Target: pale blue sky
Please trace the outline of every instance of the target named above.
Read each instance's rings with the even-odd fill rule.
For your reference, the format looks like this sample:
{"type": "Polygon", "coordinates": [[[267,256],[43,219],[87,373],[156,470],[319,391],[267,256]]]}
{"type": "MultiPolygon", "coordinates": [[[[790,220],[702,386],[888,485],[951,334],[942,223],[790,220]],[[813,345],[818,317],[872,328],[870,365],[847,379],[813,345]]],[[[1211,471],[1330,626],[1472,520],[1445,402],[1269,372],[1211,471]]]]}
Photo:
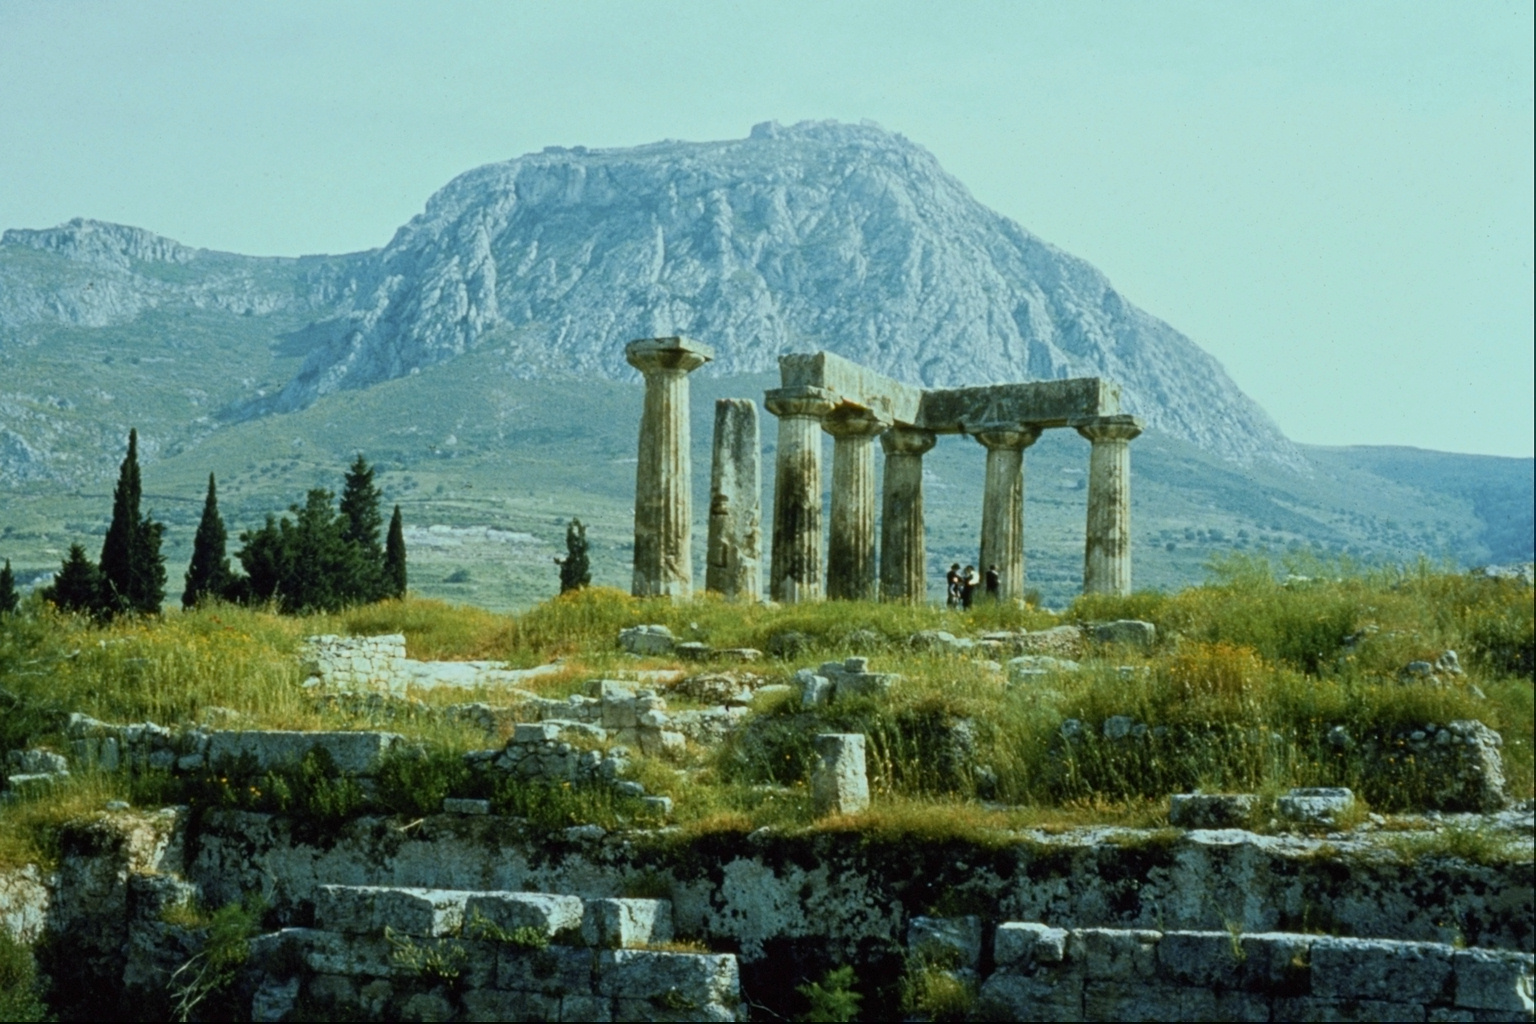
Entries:
{"type": "Polygon", "coordinates": [[[664,139],[742,138],[755,121],[870,118],[928,148],[985,203],[1102,269],[1125,295],[1209,349],[1297,441],[1405,445],[1526,457],[1533,453],[1533,26],[1532,3],[1180,3],[356,3],[0,2],[0,227],[45,227],[79,215],[143,226],[190,244],[253,254],[340,252],[379,246],[454,174],[549,145],[623,146],[664,139]]]}

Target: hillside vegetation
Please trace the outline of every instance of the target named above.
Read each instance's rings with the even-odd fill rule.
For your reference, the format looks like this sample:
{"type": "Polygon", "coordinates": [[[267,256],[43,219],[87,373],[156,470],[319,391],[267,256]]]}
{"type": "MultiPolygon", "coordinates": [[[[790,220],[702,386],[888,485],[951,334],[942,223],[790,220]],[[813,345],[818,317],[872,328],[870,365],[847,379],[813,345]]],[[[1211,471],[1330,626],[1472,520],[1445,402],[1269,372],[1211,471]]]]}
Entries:
{"type": "MultiPolygon", "coordinates": [[[[796,668],[857,653],[903,678],[885,699],[856,698],[806,710],[793,692],[760,696],[751,719],[721,747],[635,761],[634,774],[649,790],[675,799],[674,820],[694,831],[845,826],[812,817],[807,789],[815,732],[866,732],[875,807],[857,826],[931,832],[1097,821],[1154,825],[1164,819],[1167,793],[1197,788],[1275,793],[1296,785],[1349,785],[1377,810],[1404,810],[1413,800],[1390,779],[1367,776],[1355,754],[1329,739],[1340,726],[1355,742],[1426,724],[1476,718],[1502,733],[1509,795],[1518,800],[1533,796],[1533,612],[1532,589],[1519,582],[1418,569],[1347,573],[1335,562],[1281,581],[1266,561],[1238,556],[1218,565],[1209,583],[1174,594],[1140,593],[1122,599],[1082,598],[1059,617],[1030,608],[979,607],[972,613],[848,602],[786,607],[642,601],[602,588],[577,591],[513,616],[415,598],[304,618],[218,605],[100,627],[56,614],[33,599],[19,614],[0,618],[0,748],[67,747],[61,730],[70,711],[111,721],[300,729],[386,727],[416,738],[428,756],[400,769],[401,786],[424,792],[383,806],[424,811],[466,782],[457,755],[506,740],[432,713],[432,707],[473,699],[504,704],[495,692],[429,691],[409,706],[327,701],[302,685],[298,643],[309,634],[403,632],[411,658],[497,660],[524,667],[560,659],[561,670],[527,684],[550,698],[578,691],[585,680],[679,663],[621,654],[614,640],[623,626],[662,622],[682,638],[769,650],[784,632],[802,633],[799,653],[748,667],[771,682],[788,682],[796,668]],[[1160,636],[1153,649],[1094,648],[1079,671],[1013,686],[983,660],[912,649],[907,638],[923,628],[975,633],[1123,617],[1154,621],[1160,636]],[[1399,681],[1403,665],[1458,650],[1467,675],[1443,686],[1399,681]],[[1124,715],[1153,733],[1150,741],[1131,745],[1104,740],[1103,722],[1124,715]],[[1081,739],[1068,750],[1062,745],[1071,720],[1081,723],[1081,739]]],[[[52,827],[64,816],[99,809],[107,799],[208,801],[266,806],[234,791],[180,791],[148,771],[132,778],[78,771],[45,798],[8,803],[0,811],[6,858],[46,856],[52,827]]],[[[620,801],[512,789],[485,796],[550,828],[592,820],[612,827],[634,819],[620,801]]]]}

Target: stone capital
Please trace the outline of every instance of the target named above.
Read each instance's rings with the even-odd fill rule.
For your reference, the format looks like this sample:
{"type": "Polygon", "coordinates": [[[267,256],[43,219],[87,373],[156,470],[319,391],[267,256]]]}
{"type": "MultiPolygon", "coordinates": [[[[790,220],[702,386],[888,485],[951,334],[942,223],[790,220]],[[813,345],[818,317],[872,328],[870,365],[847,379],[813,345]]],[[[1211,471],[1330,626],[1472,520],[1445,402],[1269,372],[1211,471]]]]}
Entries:
{"type": "Polygon", "coordinates": [[[981,444],[988,449],[1015,449],[1022,450],[1032,445],[1040,437],[1042,430],[1041,426],[1030,424],[986,424],[970,428],[966,431],[981,444]]]}
{"type": "Polygon", "coordinates": [[[933,432],[916,428],[900,426],[893,426],[881,435],[882,447],[887,455],[921,455],[933,448],[936,442],[936,436],[933,432]]]}
{"type": "Polygon", "coordinates": [[[1098,417],[1087,421],[1073,424],[1080,435],[1092,442],[1117,441],[1130,441],[1142,433],[1142,425],[1136,417],[1124,414],[1098,417]]]}
{"type": "Polygon", "coordinates": [[[878,412],[862,406],[842,403],[832,410],[823,418],[822,425],[823,430],[835,437],[867,437],[872,438],[887,429],[891,424],[889,417],[881,416],[878,412]]]}
{"type": "Polygon", "coordinates": [[[626,361],[646,375],[660,371],[691,372],[714,358],[714,352],[710,347],[684,337],[665,337],[637,340],[628,344],[625,349],[626,361]]]}
{"type": "Polygon", "coordinates": [[[769,412],[779,417],[801,417],[821,419],[836,406],[835,395],[826,389],[810,386],[771,389],[764,394],[765,405],[769,412]]]}

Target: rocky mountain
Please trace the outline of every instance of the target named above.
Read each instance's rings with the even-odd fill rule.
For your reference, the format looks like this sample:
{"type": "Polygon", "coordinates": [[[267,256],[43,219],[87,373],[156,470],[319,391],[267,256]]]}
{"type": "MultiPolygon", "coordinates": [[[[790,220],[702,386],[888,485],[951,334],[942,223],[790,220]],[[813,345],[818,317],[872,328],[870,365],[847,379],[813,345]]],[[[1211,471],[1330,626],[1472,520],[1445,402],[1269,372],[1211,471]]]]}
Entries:
{"type": "Polygon", "coordinates": [[[304,363],[282,388],[238,400],[228,412],[239,418],[303,408],[325,393],[372,386],[489,344],[506,351],[506,372],[524,379],[577,376],[631,379],[621,348],[632,338],[684,332],[716,346],[718,375],[773,370],[779,353],[826,348],[913,383],[947,385],[1098,375],[1121,381],[1127,405],[1155,429],[1241,463],[1258,459],[1303,469],[1301,454],[1209,355],[1178,331],[1126,301],[1097,270],[983,206],[923,148],[869,124],[758,125],[747,139],[708,143],[666,142],[629,149],[556,148],[472,170],[449,183],[381,250],[341,257],[259,260],[187,248],[144,231],[80,220],[48,231],[8,231],[0,242],[0,328],[49,318],[96,327],[120,322],[173,300],[241,315],[298,314],[308,321],[282,343],[304,363]],[[63,256],[67,271],[43,277],[16,272],[14,255],[24,250],[63,256]]]}

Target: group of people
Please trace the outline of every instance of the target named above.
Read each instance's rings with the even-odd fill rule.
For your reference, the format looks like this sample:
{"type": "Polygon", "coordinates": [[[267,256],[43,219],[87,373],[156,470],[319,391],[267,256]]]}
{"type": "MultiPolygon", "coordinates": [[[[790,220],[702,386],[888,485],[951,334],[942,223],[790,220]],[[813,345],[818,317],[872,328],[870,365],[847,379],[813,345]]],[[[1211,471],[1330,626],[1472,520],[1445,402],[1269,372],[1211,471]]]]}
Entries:
{"type": "MultiPolygon", "coordinates": [[[[948,607],[969,610],[973,604],[976,590],[983,584],[983,579],[977,573],[975,566],[969,565],[962,570],[959,563],[953,563],[946,574],[947,598],[948,607]]],[[[988,566],[984,579],[985,593],[989,600],[995,601],[1000,598],[1000,572],[994,563],[988,566]]]]}

